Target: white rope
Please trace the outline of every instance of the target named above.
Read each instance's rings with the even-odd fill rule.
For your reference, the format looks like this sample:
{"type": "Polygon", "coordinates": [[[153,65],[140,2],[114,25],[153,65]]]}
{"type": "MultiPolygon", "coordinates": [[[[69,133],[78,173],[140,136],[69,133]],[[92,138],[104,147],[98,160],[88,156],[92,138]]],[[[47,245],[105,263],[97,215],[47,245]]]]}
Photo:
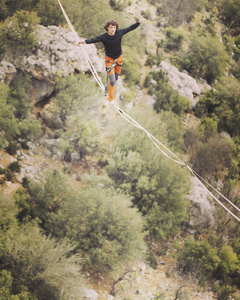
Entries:
{"type": "MultiPolygon", "coordinates": [[[[99,76],[94,67],[85,50],[82,44],[80,46],[84,55],[84,57],[92,74],[93,74],[94,78],[102,90],[105,91],[105,88],[99,76]]],[[[68,17],[60,1],[61,0],[58,0],[58,2],[66,20],[69,26],[71,31],[72,31],[75,36],[77,41],[79,42],[80,40],[78,35],[68,17]]]]}
{"type": "MultiPolygon", "coordinates": [[[[230,204],[236,209],[240,212],[240,209],[236,206],[228,199],[213,187],[199,175],[186,164],[164,145],[138,123],[119,107],[115,104],[114,105],[121,116],[128,122],[137,128],[143,130],[147,135],[154,145],[169,159],[181,165],[185,165],[188,168],[190,172],[206,190],[211,196],[214,199],[230,214],[237,220],[240,222],[240,218],[239,218],[233,213],[214,196],[209,190],[201,181],[202,180],[216,192],[221,196],[230,204]],[[176,158],[176,159],[171,158],[168,154],[159,147],[159,145],[169,152],[170,154],[176,158]]],[[[82,45],[80,45],[89,68],[92,73],[94,77],[94,78],[102,90],[105,91],[105,88],[102,82],[91,61],[89,58],[87,53],[82,45]]],[[[60,0],[58,0],[58,2],[64,15],[67,22],[71,30],[74,34],[75,35],[77,40],[79,41],[79,39],[78,35],[74,29],[64,9],[61,4],[60,0]]]]}

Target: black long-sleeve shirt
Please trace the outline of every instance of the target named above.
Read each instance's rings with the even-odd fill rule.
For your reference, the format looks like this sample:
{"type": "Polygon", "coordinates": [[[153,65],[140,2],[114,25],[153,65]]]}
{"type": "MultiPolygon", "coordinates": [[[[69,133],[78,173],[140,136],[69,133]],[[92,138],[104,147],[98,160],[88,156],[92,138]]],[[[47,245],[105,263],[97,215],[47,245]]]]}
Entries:
{"type": "Polygon", "coordinates": [[[121,41],[123,35],[137,28],[140,24],[139,22],[136,23],[126,28],[122,29],[117,29],[114,35],[110,35],[107,33],[105,33],[101,35],[94,38],[84,40],[87,45],[88,44],[99,42],[102,42],[105,48],[105,51],[106,55],[114,59],[118,58],[122,53],[121,41]]]}

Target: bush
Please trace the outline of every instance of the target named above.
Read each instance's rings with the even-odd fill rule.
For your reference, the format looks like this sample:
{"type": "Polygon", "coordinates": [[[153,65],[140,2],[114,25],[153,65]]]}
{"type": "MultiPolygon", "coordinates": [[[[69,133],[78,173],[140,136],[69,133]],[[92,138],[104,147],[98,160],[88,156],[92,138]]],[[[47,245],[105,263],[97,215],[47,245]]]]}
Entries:
{"type": "Polygon", "coordinates": [[[197,111],[201,110],[203,114],[199,116],[205,115],[211,117],[216,115],[219,120],[218,125],[218,129],[226,131],[233,136],[240,136],[239,117],[239,96],[240,98],[239,82],[237,79],[231,78],[222,78],[216,85],[214,90],[210,90],[199,102],[197,106],[197,111]]]}
{"type": "Polygon", "coordinates": [[[110,0],[110,4],[113,9],[119,11],[123,11],[125,7],[126,8],[128,5],[129,1],[127,0],[110,0]]]}
{"type": "MultiPolygon", "coordinates": [[[[147,228],[151,236],[154,236],[160,239],[165,239],[171,234],[176,234],[185,215],[188,204],[184,195],[188,188],[186,173],[183,169],[162,157],[161,153],[151,143],[145,133],[138,129],[119,124],[117,127],[116,146],[115,151],[107,167],[108,175],[113,180],[115,188],[119,188],[130,195],[133,203],[143,215],[147,222],[147,228]]],[[[134,109],[132,118],[141,119],[141,125],[162,142],[168,146],[167,140],[168,128],[159,115],[153,115],[145,109],[143,111],[134,109]]]]}
{"type": "Polygon", "coordinates": [[[198,34],[194,34],[189,46],[189,49],[180,63],[182,67],[188,71],[192,76],[197,77],[201,77],[207,80],[208,83],[212,83],[223,75],[229,59],[224,47],[217,38],[212,37],[209,33],[204,36],[198,36],[198,34]]]}
{"type": "Polygon", "coordinates": [[[196,11],[201,9],[208,2],[204,0],[199,1],[197,0],[168,0],[163,3],[161,1],[161,6],[159,6],[158,11],[158,15],[163,14],[167,19],[168,25],[175,27],[182,25],[185,22],[190,22],[193,16],[196,11]]]}
{"type": "Polygon", "coordinates": [[[240,4],[238,0],[230,0],[232,1],[226,0],[221,0],[220,2],[221,8],[220,13],[220,17],[221,15],[224,22],[224,23],[232,29],[233,29],[233,34],[239,33],[240,21],[240,4]]]}
{"type": "Polygon", "coordinates": [[[108,269],[113,269],[121,263],[125,263],[130,259],[138,257],[142,253],[144,246],[143,235],[143,225],[141,217],[137,210],[131,207],[131,203],[125,195],[117,193],[111,190],[102,190],[94,188],[89,188],[86,190],[81,190],[80,194],[76,195],[63,204],[63,206],[55,216],[53,215],[50,225],[52,226],[52,234],[56,235],[60,238],[67,236],[78,244],[77,249],[87,260],[90,266],[99,270],[108,269]]]}
{"type": "Polygon", "coordinates": [[[16,173],[20,173],[21,171],[21,166],[18,161],[12,163],[7,167],[11,172],[16,173]]]}
{"type": "Polygon", "coordinates": [[[169,27],[165,29],[166,38],[163,43],[164,49],[167,52],[174,50],[178,51],[179,50],[180,50],[182,43],[184,40],[184,33],[182,29],[175,29],[171,27],[169,27]]]}
{"type": "Polygon", "coordinates": [[[184,273],[189,273],[200,281],[205,279],[211,277],[218,267],[221,259],[217,256],[218,251],[206,241],[202,242],[194,240],[190,238],[185,241],[183,251],[179,252],[178,261],[179,268],[181,268],[184,273]]]}
{"type": "Polygon", "coordinates": [[[186,111],[190,110],[191,105],[190,101],[185,97],[179,96],[178,92],[173,89],[169,83],[168,85],[168,79],[164,72],[160,70],[160,71],[156,72],[152,71],[147,75],[144,85],[148,87],[150,95],[155,95],[155,99],[154,108],[158,113],[161,111],[171,111],[179,115],[181,115],[186,111]]]}
{"type": "Polygon", "coordinates": [[[0,273],[0,299],[5,300],[5,299],[12,300],[37,300],[37,298],[33,296],[35,295],[29,293],[27,288],[25,286],[21,286],[20,288],[22,290],[17,294],[16,294],[12,291],[14,290],[13,283],[13,278],[10,272],[6,270],[2,270],[0,273]]]}
{"type": "Polygon", "coordinates": [[[79,291],[76,287],[80,287],[84,284],[79,274],[80,270],[81,258],[77,255],[72,254],[74,248],[68,241],[64,240],[59,243],[52,239],[48,238],[42,234],[36,225],[31,223],[20,228],[16,227],[8,230],[4,238],[1,242],[0,249],[0,268],[11,272],[13,281],[13,290],[14,294],[20,291],[23,285],[38,299],[79,299],[79,291]]]}
{"type": "Polygon", "coordinates": [[[148,250],[147,257],[147,261],[148,261],[151,268],[156,269],[157,269],[158,265],[157,257],[154,252],[150,250],[149,252],[148,250]]]}
{"type": "Polygon", "coordinates": [[[39,24],[39,19],[34,11],[30,13],[26,11],[18,11],[12,17],[8,17],[0,27],[0,46],[7,48],[8,46],[14,50],[22,50],[27,49],[33,47],[36,43],[36,38],[33,32],[36,25],[39,24]]]}

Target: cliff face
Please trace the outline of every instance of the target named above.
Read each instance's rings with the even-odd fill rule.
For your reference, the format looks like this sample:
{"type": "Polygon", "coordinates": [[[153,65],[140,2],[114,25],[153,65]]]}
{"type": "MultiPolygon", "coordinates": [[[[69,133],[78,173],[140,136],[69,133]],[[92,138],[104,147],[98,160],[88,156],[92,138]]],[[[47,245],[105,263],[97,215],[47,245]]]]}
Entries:
{"type": "MultiPolygon", "coordinates": [[[[6,83],[9,84],[17,71],[27,72],[32,78],[32,90],[29,95],[36,103],[51,95],[53,91],[58,77],[63,77],[76,72],[87,72],[89,68],[83,54],[81,47],[77,45],[76,39],[71,31],[53,26],[44,27],[39,25],[35,31],[37,35],[37,45],[27,53],[21,53],[13,51],[6,51],[0,63],[0,79],[6,83]]],[[[87,48],[88,54],[97,72],[102,73],[104,70],[104,61],[98,57],[96,48],[94,45],[82,46],[87,48]]]]}

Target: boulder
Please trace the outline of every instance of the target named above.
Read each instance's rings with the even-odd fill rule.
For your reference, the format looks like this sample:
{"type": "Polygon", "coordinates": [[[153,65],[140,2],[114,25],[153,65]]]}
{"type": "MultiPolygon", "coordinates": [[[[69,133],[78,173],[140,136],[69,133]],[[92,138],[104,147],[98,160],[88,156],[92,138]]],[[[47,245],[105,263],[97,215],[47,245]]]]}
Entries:
{"type": "Polygon", "coordinates": [[[199,86],[195,79],[183,72],[179,72],[179,70],[174,66],[173,66],[167,62],[163,61],[160,64],[161,69],[166,73],[175,90],[178,91],[179,95],[183,96],[187,98],[191,101],[192,106],[195,106],[197,101],[194,97],[196,95],[200,95],[201,91],[199,86]]]}
{"type": "Polygon", "coordinates": [[[213,225],[214,221],[213,215],[215,210],[215,207],[210,195],[207,191],[201,184],[198,180],[198,179],[194,177],[190,180],[192,181],[192,186],[190,194],[188,198],[191,200],[192,204],[191,209],[190,207],[191,215],[190,221],[188,225],[191,229],[196,229],[200,227],[200,226],[207,227],[213,225]]]}
{"type": "Polygon", "coordinates": [[[13,64],[10,63],[3,60],[3,61],[0,62],[0,81],[5,83],[5,84],[9,85],[14,77],[16,75],[17,71],[13,64]]]}
{"type": "Polygon", "coordinates": [[[97,300],[99,295],[98,294],[97,292],[92,289],[89,289],[85,287],[79,289],[81,294],[81,296],[83,299],[96,300],[97,300]]]}

